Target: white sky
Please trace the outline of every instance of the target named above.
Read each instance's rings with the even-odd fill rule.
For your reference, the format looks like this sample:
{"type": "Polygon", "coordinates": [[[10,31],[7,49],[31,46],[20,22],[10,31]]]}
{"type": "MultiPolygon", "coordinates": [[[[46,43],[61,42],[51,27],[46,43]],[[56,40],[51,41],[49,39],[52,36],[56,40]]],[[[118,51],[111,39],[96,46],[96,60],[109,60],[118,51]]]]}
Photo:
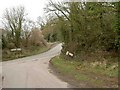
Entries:
{"type": "MultiPolygon", "coordinates": [[[[1,20],[3,19],[1,19],[6,8],[10,8],[20,6],[24,6],[26,11],[27,14],[28,12],[28,18],[29,18],[34,21],[36,21],[38,16],[42,16],[43,18],[44,14],[44,9],[42,8],[45,8],[47,3],[50,1],[48,0],[0,0],[0,29],[2,27],[1,20]]],[[[60,0],[51,0],[54,1],[62,1],[60,0]]]]}
{"type": "Polygon", "coordinates": [[[33,19],[31,20],[36,21],[38,16],[44,16],[44,12],[43,8],[45,7],[48,2],[48,0],[1,0],[0,3],[0,28],[2,24],[1,23],[1,19],[3,15],[3,11],[4,12],[6,8],[10,8],[20,6],[24,6],[26,11],[27,14],[28,12],[28,18],[33,19]]]}
{"type": "MultiPolygon", "coordinates": [[[[47,4],[49,0],[1,0],[0,3],[0,27],[2,27],[1,20],[3,13],[6,8],[10,8],[20,6],[24,6],[26,10],[26,13],[28,13],[28,18],[33,19],[31,20],[36,21],[38,16],[44,16],[44,12],[43,8],[46,7],[46,3],[47,4]]],[[[51,0],[54,1],[63,1],[61,0],[51,0]]],[[[72,1],[70,0],[64,0],[67,1],[72,1]]]]}

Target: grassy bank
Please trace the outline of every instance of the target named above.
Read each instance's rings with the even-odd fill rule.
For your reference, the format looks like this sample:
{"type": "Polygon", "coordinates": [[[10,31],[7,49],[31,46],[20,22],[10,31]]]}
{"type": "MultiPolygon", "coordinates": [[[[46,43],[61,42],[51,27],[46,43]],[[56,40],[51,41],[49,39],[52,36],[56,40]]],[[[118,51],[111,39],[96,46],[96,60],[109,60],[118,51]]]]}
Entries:
{"type": "Polygon", "coordinates": [[[84,84],[84,86],[79,86],[82,87],[94,87],[98,88],[99,86],[99,88],[104,87],[118,87],[118,68],[117,63],[114,63],[106,67],[102,64],[104,63],[97,65],[96,63],[98,62],[77,61],[78,60],[71,61],[73,60],[65,60],[61,58],[58,56],[56,57],[55,57],[51,60],[52,66],[56,69],[55,71],[59,72],[59,73],[65,77],[66,77],[65,79],[69,80],[67,81],[73,80],[78,83],[78,85],[84,84]]]}
{"type": "Polygon", "coordinates": [[[2,55],[2,61],[6,61],[15,59],[24,57],[34,55],[39,54],[46,51],[50,49],[54,44],[48,44],[48,46],[36,47],[32,46],[34,47],[24,48],[23,47],[21,52],[10,52],[10,50],[3,50],[2,55]]]}

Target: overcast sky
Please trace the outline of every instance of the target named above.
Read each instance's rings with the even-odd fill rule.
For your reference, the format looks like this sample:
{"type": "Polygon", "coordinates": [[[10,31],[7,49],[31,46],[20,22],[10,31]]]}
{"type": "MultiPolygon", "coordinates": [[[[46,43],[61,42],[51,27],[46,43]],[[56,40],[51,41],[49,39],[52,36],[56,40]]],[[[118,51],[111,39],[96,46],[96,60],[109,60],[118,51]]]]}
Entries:
{"type": "MultiPolygon", "coordinates": [[[[47,4],[49,0],[1,0],[0,3],[0,28],[2,24],[1,25],[1,20],[3,13],[4,12],[6,8],[10,8],[20,6],[24,6],[26,10],[26,13],[28,13],[28,17],[34,21],[36,21],[38,16],[44,16],[44,12],[43,8],[46,7],[46,3],[47,4]]],[[[67,1],[82,1],[80,0],[64,0],[67,1]]],[[[63,1],[61,0],[52,0],[55,1],[63,1]]],[[[102,1],[104,0],[99,0],[102,1]]],[[[109,1],[111,0],[106,0],[109,1]]],[[[89,1],[91,0],[87,0],[89,1]]]]}
{"type": "MultiPolygon", "coordinates": [[[[33,20],[35,21],[36,20],[38,16],[44,16],[44,12],[43,8],[45,7],[49,0],[1,0],[0,3],[0,21],[3,15],[3,11],[4,12],[6,8],[8,8],[20,6],[24,6],[26,10],[26,13],[28,13],[28,17],[33,20]]],[[[1,28],[1,24],[0,22],[0,26],[1,28]]]]}

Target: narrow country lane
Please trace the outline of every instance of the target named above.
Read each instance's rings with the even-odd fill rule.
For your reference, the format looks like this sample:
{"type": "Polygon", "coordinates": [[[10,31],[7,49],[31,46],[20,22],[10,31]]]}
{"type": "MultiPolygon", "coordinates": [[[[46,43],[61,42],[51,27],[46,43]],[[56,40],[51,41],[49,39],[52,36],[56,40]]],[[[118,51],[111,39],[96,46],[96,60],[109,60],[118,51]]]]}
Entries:
{"type": "Polygon", "coordinates": [[[49,68],[49,60],[53,57],[59,54],[60,54],[61,48],[62,48],[61,45],[63,44],[59,44],[50,50],[44,53],[36,55],[23,58],[10,61],[3,62],[2,65],[2,73],[4,77],[3,84],[3,88],[69,88],[70,85],[67,83],[61,80],[51,73],[51,70],[49,68]]]}

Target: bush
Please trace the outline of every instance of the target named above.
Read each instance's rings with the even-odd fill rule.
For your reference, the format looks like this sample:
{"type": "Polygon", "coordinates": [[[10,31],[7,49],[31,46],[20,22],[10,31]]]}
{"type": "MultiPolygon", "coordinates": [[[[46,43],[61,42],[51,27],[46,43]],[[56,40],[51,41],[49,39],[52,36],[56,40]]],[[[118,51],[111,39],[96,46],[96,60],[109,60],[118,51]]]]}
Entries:
{"type": "Polygon", "coordinates": [[[15,48],[15,44],[13,43],[8,43],[7,47],[10,49],[15,48]]]}

